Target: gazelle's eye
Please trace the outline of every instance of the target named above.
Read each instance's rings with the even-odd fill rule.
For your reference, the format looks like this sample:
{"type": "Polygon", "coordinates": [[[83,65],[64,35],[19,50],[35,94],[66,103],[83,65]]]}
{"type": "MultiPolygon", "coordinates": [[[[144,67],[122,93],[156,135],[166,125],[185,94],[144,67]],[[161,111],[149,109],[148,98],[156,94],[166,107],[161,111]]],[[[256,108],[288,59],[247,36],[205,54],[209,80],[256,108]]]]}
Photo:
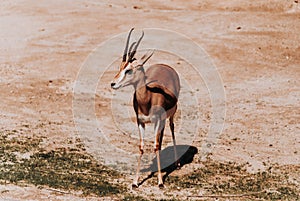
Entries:
{"type": "Polygon", "coordinates": [[[126,74],[131,75],[133,71],[132,69],[128,69],[130,70],[126,70],[125,73],[126,74]]]}

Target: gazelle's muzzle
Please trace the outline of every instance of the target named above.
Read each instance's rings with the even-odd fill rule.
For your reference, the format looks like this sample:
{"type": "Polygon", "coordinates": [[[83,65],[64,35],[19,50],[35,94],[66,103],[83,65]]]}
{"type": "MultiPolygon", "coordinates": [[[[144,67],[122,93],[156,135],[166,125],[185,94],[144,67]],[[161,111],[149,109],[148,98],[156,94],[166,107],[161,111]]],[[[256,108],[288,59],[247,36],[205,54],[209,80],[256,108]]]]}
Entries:
{"type": "Polygon", "coordinates": [[[112,82],[111,84],[111,88],[113,88],[113,90],[116,83],[112,82]]]}
{"type": "Polygon", "coordinates": [[[124,73],[122,71],[118,73],[116,77],[115,77],[111,83],[111,88],[114,89],[118,89],[122,87],[124,81],[124,77],[125,77],[124,73]]]}
{"type": "Polygon", "coordinates": [[[123,85],[119,84],[117,83],[119,82],[115,82],[115,80],[111,82],[111,88],[116,90],[117,89],[118,89],[123,85]]]}

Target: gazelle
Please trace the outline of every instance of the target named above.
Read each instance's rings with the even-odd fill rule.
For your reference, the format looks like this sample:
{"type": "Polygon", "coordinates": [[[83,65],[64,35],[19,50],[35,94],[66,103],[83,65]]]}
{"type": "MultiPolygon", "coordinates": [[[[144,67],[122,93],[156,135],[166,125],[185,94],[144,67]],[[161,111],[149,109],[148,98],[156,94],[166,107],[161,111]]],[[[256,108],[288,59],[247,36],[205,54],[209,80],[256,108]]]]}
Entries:
{"type": "Polygon", "coordinates": [[[176,166],[178,159],[176,149],[176,144],[174,132],[174,115],[176,111],[179,92],[180,90],[180,83],[178,75],[174,69],[167,65],[159,64],[151,65],[146,72],[143,66],[149,59],[153,55],[153,51],[145,54],[140,59],[136,59],[135,56],[137,49],[144,35],[144,31],[137,42],[133,42],[128,49],[131,34],[134,29],[132,27],[128,35],[122,60],[119,71],[115,76],[111,84],[111,89],[118,89],[132,84],[135,90],[133,101],[133,105],[136,115],[137,122],[139,130],[140,143],[139,148],[140,154],[135,178],[132,185],[133,188],[137,188],[139,184],[138,182],[140,171],[141,159],[144,152],[144,143],[145,123],[154,123],[154,132],[155,136],[154,145],[154,151],[157,157],[158,179],[158,184],[160,188],[164,187],[162,178],[160,160],[160,153],[166,120],[169,117],[169,124],[172,136],[174,147],[176,166]]]}

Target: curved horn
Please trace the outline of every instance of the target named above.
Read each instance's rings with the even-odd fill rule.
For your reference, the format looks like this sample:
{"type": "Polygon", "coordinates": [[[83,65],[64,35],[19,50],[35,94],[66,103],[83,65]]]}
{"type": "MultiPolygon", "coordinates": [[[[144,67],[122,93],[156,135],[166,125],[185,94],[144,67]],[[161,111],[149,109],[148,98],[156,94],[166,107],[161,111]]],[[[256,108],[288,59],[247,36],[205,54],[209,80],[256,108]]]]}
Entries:
{"type": "Polygon", "coordinates": [[[125,62],[127,57],[128,47],[131,34],[134,29],[135,28],[132,28],[129,33],[128,35],[126,44],[123,55],[123,60],[121,61],[125,62]]]}
{"type": "Polygon", "coordinates": [[[129,59],[131,57],[129,57],[132,50],[132,49],[136,43],[137,42],[133,42],[130,47],[127,55],[128,55],[129,59]]]}
{"type": "Polygon", "coordinates": [[[130,56],[129,54],[129,59],[132,60],[140,43],[144,35],[144,31],[143,31],[141,36],[135,46],[132,52],[129,52],[130,56]]]}

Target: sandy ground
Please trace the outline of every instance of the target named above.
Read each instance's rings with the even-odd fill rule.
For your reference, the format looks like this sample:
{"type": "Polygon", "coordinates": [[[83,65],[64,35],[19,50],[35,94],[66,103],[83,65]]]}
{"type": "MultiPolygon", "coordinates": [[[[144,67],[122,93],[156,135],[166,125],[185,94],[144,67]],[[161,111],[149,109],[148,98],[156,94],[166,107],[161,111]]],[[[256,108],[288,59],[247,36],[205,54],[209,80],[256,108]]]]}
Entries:
{"type": "MultiPolygon", "coordinates": [[[[254,171],[264,168],[264,164],[300,164],[300,80],[300,4],[295,1],[261,1],[257,0],[249,2],[236,1],[196,1],[190,2],[167,0],[169,1],[138,1],[134,3],[130,1],[98,1],[94,0],[84,1],[42,1],[2,0],[0,10],[0,71],[1,101],[0,126],[1,130],[8,130],[30,128],[30,134],[46,136],[45,147],[50,149],[63,146],[77,135],[73,120],[72,109],[72,90],[78,71],[91,51],[104,41],[114,35],[127,31],[132,27],[141,28],[162,28],[185,34],[205,49],[215,64],[223,80],[226,96],[226,116],[224,129],[218,143],[211,156],[214,160],[225,161],[233,161],[250,164],[249,170],[254,171]]],[[[65,200],[70,198],[56,196],[53,192],[32,187],[0,186],[6,192],[1,194],[1,199],[31,200],[41,200],[48,196],[53,200],[65,200]]],[[[209,120],[209,101],[206,96],[202,101],[203,134],[205,134],[209,120]]],[[[100,96],[104,92],[99,88],[96,108],[100,110],[110,110],[109,98],[100,96]]],[[[129,151],[137,150],[134,143],[127,146],[129,151]]],[[[104,89],[106,93],[110,93],[109,82],[104,89]]],[[[79,199],[74,192],[72,199],[79,199]]],[[[201,146],[200,142],[194,142],[195,146],[201,146]]],[[[186,167],[183,171],[189,171],[186,167]]],[[[107,74],[112,76],[113,72],[107,74]]]]}

